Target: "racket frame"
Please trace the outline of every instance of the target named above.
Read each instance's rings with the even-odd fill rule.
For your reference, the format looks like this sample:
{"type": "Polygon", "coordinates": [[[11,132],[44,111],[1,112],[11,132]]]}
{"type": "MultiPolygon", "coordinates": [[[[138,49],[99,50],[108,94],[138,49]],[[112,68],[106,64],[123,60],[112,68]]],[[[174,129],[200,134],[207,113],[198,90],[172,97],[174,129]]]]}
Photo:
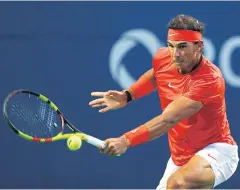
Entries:
{"type": "Polygon", "coordinates": [[[21,89],[20,90],[16,90],[11,93],[5,98],[3,106],[3,116],[9,127],[19,136],[29,141],[45,143],[54,142],[60,140],[68,139],[70,136],[75,135],[82,139],[82,140],[99,148],[103,149],[106,147],[106,143],[103,141],[92,136],[86,134],[82,132],[78,129],[73,126],[63,115],[56,105],[49,99],[45,96],[39,93],[33,92],[29,90],[21,89]],[[60,132],[56,136],[48,138],[43,138],[33,137],[22,132],[15,127],[8,117],[7,109],[7,105],[10,99],[15,95],[21,93],[30,94],[35,96],[45,102],[57,113],[61,120],[61,126],[62,128],[60,132]],[[66,125],[69,127],[72,132],[73,133],[68,133],[64,134],[64,126],[66,125]]]}

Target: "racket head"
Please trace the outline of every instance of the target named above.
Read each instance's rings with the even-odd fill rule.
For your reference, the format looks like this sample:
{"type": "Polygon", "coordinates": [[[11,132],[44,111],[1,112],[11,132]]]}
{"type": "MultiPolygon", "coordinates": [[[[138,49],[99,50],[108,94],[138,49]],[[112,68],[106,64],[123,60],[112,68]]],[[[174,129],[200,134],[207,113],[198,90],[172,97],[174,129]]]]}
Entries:
{"type": "Polygon", "coordinates": [[[63,116],[57,107],[53,102],[43,95],[39,93],[34,92],[27,90],[17,90],[9,94],[5,99],[3,105],[3,115],[5,120],[10,128],[17,134],[21,137],[27,140],[38,142],[51,142],[61,136],[63,132],[65,124],[65,120],[63,116]]]}

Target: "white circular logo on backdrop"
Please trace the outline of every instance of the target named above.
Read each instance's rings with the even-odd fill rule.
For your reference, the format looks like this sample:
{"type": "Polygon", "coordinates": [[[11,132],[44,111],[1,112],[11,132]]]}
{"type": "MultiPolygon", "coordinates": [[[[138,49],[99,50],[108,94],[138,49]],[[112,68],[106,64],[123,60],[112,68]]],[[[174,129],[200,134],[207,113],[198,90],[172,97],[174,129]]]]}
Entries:
{"type": "Polygon", "coordinates": [[[132,76],[128,71],[122,61],[129,51],[134,48],[137,44],[141,44],[147,49],[149,53],[153,56],[160,47],[163,47],[163,45],[153,33],[145,29],[133,29],[122,34],[120,38],[113,46],[110,53],[110,61],[109,59],[110,65],[109,64],[110,70],[110,72],[114,80],[120,85],[122,89],[124,89],[128,88],[131,84],[135,82],[136,79],[132,77],[132,76]]]}

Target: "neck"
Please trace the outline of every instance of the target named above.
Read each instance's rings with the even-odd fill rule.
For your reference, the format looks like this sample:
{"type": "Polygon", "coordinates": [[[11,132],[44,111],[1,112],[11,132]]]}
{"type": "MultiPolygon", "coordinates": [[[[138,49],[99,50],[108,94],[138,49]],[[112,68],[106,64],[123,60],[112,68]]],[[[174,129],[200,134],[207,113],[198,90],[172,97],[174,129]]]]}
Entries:
{"type": "Polygon", "coordinates": [[[196,63],[194,65],[190,71],[191,72],[195,70],[200,64],[202,61],[202,54],[200,54],[198,58],[196,63]]]}
{"type": "Polygon", "coordinates": [[[190,73],[196,69],[200,64],[202,61],[202,55],[201,53],[198,57],[196,62],[192,64],[194,65],[192,67],[187,69],[188,70],[183,71],[179,70],[177,71],[182,74],[186,74],[190,73]]]}

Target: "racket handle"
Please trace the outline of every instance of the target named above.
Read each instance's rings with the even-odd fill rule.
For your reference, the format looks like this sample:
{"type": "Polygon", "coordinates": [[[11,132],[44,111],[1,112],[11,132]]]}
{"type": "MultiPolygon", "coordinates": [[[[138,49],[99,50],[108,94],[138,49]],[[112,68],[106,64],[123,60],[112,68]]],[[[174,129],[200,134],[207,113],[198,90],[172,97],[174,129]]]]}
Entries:
{"type": "Polygon", "coordinates": [[[95,146],[99,148],[100,146],[103,150],[104,148],[105,150],[106,144],[105,142],[101,140],[96,138],[89,135],[87,135],[87,137],[86,142],[95,146]]]}

